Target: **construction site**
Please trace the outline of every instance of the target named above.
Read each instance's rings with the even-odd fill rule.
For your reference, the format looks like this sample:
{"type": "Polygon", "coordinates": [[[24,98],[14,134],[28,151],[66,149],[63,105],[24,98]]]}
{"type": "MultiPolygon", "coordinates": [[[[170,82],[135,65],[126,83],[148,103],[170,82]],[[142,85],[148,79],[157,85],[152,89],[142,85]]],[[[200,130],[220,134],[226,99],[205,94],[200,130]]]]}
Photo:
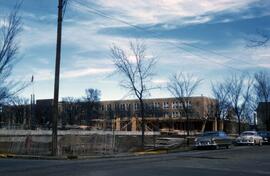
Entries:
{"type": "MultiPolygon", "coordinates": [[[[138,100],[123,100],[121,101],[101,101],[98,110],[98,116],[94,118],[89,117],[89,119],[82,118],[82,111],[69,113],[75,123],[71,124],[67,123],[71,120],[64,116],[67,108],[72,109],[63,102],[59,103],[59,107],[60,113],[64,114],[59,120],[58,129],[58,153],[61,155],[100,155],[134,151],[141,147],[141,135],[142,119],[140,116],[138,100]]],[[[201,96],[199,97],[190,97],[186,103],[189,110],[188,118],[185,114],[181,103],[174,98],[150,99],[145,100],[146,109],[145,114],[145,146],[155,146],[157,138],[164,137],[172,137],[182,139],[181,144],[185,145],[185,139],[188,134],[191,139],[205,131],[225,131],[230,134],[236,133],[236,122],[228,118],[224,119],[217,118],[217,100],[201,96]]],[[[9,124],[2,127],[0,131],[0,152],[15,154],[48,155],[51,153],[51,145],[50,114],[52,106],[52,100],[38,100],[34,106],[35,112],[31,119],[26,119],[19,125],[15,125],[18,120],[15,113],[9,113],[9,124]],[[24,124],[30,123],[29,127],[33,125],[34,121],[36,129],[25,129],[24,124]]],[[[12,112],[10,107],[5,107],[2,112],[12,112]]],[[[79,105],[73,104],[73,108],[79,105]]],[[[4,118],[2,113],[2,120],[8,118],[4,118]]]]}

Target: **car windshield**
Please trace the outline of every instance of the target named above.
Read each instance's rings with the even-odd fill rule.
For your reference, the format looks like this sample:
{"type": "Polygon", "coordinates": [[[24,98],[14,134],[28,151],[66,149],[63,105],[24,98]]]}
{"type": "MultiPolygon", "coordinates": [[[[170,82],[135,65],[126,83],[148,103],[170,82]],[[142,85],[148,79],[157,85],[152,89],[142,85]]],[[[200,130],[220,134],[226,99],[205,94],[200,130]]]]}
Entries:
{"type": "Polygon", "coordinates": [[[219,133],[217,132],[208,132],[204,133],[200,136],[205,137],[214,137],[219,136],[219,133]]]}
{"type": "Polygon", "coordinates": [[[262,132],[258,132],[258,135],[263,136],[270,136],[270,133],[266,131],[260,131],[262,132]]]}
{"type": "Polygon", "coordinates": [[[244,132],[240,135],[242,136],[255,135],[257,134],[254,132],[244,132]]]}

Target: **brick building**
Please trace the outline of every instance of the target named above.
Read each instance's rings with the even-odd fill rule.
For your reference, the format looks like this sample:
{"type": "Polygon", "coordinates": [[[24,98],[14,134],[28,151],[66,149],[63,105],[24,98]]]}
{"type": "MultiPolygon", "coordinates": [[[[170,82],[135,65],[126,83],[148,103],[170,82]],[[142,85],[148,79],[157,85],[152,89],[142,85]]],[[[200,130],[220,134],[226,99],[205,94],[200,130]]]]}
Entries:
{"type": "MultiPolygon", "coordinates": [[[[223,121],[217,119],[217,100],[208,97],[201,96],[197,97],[193,97],[185,98],[186,102],[185,102],[189,110],[189,124],[187,124],[186,116],[181,103],[174,98],[166,98],[144,99],[145,107],[146,130],[152,131],[171,132],[169,133],[185,134],[188,125],[190,131],[194,133],[201,132],[204,126],[206,131],[219,130],[223,130],[223,121]]],[[[100,112],[100,118],[93,120],[95,128],[104,129],[111,129],[129,131],[139,131],[141,127],[141,123],[139,100],[121,100],[119,101],[101,101],[100,112]]]]}

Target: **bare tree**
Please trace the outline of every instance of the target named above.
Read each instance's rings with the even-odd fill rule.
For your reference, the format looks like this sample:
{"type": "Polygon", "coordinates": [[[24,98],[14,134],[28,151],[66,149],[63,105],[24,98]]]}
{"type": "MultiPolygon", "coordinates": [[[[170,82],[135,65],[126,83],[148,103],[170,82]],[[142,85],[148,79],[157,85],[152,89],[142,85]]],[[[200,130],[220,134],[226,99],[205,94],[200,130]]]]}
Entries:
{"type": "Polygon", "coordinates": [[[216,105],[217,115],[217,117],[224,120],[227,115],[228,111],[229,105],[228,99],[229,91],[224,84],[225,83],[219,83],[213,84],[212,82],[212,93],[216,100],[218,101],[216,105]]]}
{"type": "Polygon", "coordinates": [[[3,105],[2,110],[3,112],[1,122],[4,123],[4,122],[8,124],[13,127],[23,127],[27,129],[29,129],[30,125],[30,108],[29,99],[23,98],[17,96],[13,96],[13,98],[11,99],[3,105]]]}
{"type": "Polygon", "coordinates": [[[118,73],[122,75],[123,79],[121,82],[121,86],[127,89],[133,95],[138,99],[140,104],[141,126],[142,133],[141,140],[141,147],[144,148],[144,143],[145,121],[145,116],[144,99],[149,93],[152,88],[149,84],[153,75],[153,69],[156,62],[156,59],[152,57],[148,58],[146,55],[146,45],[141,42],[137,41],[138,42],[130,42],[130,46],[131,56],[124,50],[114,45],[111,49],[112,57],[113,61],[118,73]]]}
{"type": "Polygon", "coordinates": [[[88,102],[98,102],[100,101],[101,91],[97,89],[89,88],[90,89],[86,89],[85,92],[86,96],[83,98],[88,102]]]}
{"type": "Polygon", "coordinates": [[[67,124],[72,125],[76,124],[76,122],[78,122],[79,109],[79,100],[73,97],[65,97],[63,98],[62,99],[62,109],[61,116],[63,125],[67,124]]]}
{"type": "MultiPolygon", "coordinates": [[[[253,106],[254,104],[254,109],[256,109],[260,101],[261,102],[270,103],[270,76],[269,72],[263,71],[261,71],[254,74],[254,91],[255,95],[254,100],[253,106]]],[[[262,123],[266,125],[267,129],[270,129],[270,117],[269,115],[270,111],[267,107],[262,110],[266,111],[262,114],[264,114],[261,118],[260,116],[260,120],[262,120],[262,123]]]]}
{"type": "MultiPolygon", "coordinates": [[[[217,112],[217,103],[216,99],[208,98],[210,97],[205,97],[204,100],[205,104],[204,102],[200,107],[202,107],[197,109],[200,109],[202,113],[199,112],[199,113],[195,111],[199,116],[199,117],[202,122],[202,125],[201,132],[202,134],[205,130],[207,122],[211,117],[214,118],[215,122],[214,122],[215,124],[216,125],[217,120],[216,116],[217,112]]],[[[217,126],[216,126],[215,126],[215,130],[217,130],[217,126]]]]}
{"type": "Polygon", "coordinates": [[[32,119],[30,118],[31,114],[30,109],[29,99],[16,96],[11,99],[10,104],[13,108],[13,112],[15,117],[15,123],[18,124],[23,124],[25,128],[30,129],[31,125],[30,126],[31,122],[32,119]]]}
{"type": "Polygon", "coordinates": [[[241,131],[241,121],[246,112],[249,103],[251,99],[251,93],[252,88],[253,80],[248,76],[241,75],[241,76],[234,75],[232,76],[224,82],[224,86],[225,86],[228,92],[228,101],[233,111],[237,118],[238,122],[238,132],[240,135],[241,131]]]}
{"type": "Polygon", "coordinates": [[[1,26],[0,27],[1,31],[0,36],[0,102],[7,98],[12,94],[14,94],[22,89],[22,87],[18,88],[18,83],[10,82],[7,81],[11,73],[13,67],[17,59],[18,49],[18,43],[17,41],[18,35],[21,30],[21,18],[18,14],[20,6],[21,5],[16,5],[13,10],[3,21],[3,25],[1,26]]]}
{"type": "Polygon", "coordinates": [[[96,118],[95,119],[99,117],[100,100],[101,92],[101,91],[97,89],[89,88],[90,89],[86,89],[85,92],[86,96],[84,97],[83,98],[82,107],[85,111],[85,118],[87,123],[89,124],[92,118],[96,118]]]}
{"type": "Polygon", "coordinates": [[[256,95],[257,101],[258,102],[270,102],[270,74],[268,72],[264,71],[261,71],[254,74],[254,90],[256,95]]]}
{"type": "Polygon", "coordinates": [[[189,118],[191,111],[190,98],[194,93],[200,84],[202,80],[195,77],[194,75],[190,74],[185,74],[181,72],[182,73],[172,75],[169,82],[167,87],[169,91],[172,95],[174,97],[181,103],[180,107],[178,107],[179,111],[183,111],[186,118],[186,125],[187,135],[188,137],[190,133],[189,118]]]}

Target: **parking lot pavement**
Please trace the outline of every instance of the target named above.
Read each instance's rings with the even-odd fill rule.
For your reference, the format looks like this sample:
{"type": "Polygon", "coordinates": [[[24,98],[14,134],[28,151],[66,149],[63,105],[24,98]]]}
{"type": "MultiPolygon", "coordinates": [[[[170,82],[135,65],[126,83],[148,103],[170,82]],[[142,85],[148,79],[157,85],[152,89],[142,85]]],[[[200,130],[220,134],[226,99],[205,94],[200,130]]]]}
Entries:
{"type": "Polygon", "coordinates": [[[0,176],[25,176],[34,175],[43,176],[47,175],[54,176],[54,175],[61,176],[81,176],[98,176],[113,175],[122,176],[126,175],[131,176],[138,176],[151,175],[155,176],[160,175],[207,175],[236,175],[238,176],[243,175],[247,176],[252,175],[270,175],[270,146],[242,146],[238,147],[233,147],[232,149],[216,150],[201,150],[195,151],[149,156],[144,156],[121,158],[102,159],[84,160],[56,160],[29,160],[7,159],[0,159],[0,176]]]}

